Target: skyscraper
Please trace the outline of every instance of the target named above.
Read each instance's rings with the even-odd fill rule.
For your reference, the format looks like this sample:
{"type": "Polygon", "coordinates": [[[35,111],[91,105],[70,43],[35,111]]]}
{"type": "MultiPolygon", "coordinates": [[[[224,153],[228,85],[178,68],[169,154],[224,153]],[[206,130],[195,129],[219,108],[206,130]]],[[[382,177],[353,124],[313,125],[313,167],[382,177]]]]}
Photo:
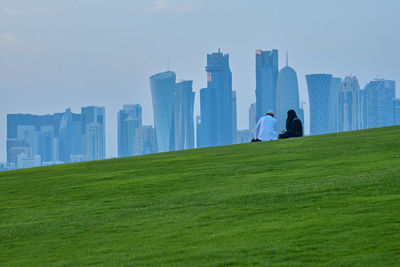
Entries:
{"type": "Polygon", "coordinates": [[[287,62],[287,66],[283,68],[279,71],[277,84],[276,103],[276,110],[275,116],[277,120],[277,128],[278,132],[283,129],[286,129],[286,124],[287,112],[291,109],[295,110],[299,118],[304,125],[304,113],[300,106],[300,102],[298,84],[297,75],[294,69],[288,66],[287,62]]]}
{"type": "Polygon", "coordinates": [[[380,79],[376,79],[378,80],[371,81],[366,85],[362,91],[363,120],[363,128],[374,128],[378,127],[391,126],[393,123],[393,100],[395,97],[395,81],[380,79]]]}
{"type": "Polygon", "coordinates": [[[330,133],[334,133],[338,131],[338,104],[339,90],[341,83],[341,78],[332,77],[329,94],[328,113],[329,111],[329,123],[328,132],[330,133]]]}
{"type": "Polygon", "coordinates": [[[310,135],[324,134],[329,132],[329,97],[331,93],[331,88],[332,74],[311,74],[306,76],[306,80],[308,89],[309,96],[310,112],[310,135]]]}
{"type": "Polygon", "coordinates": [[[175,83],[176,77],[175,73],[171,71],[159,73],[150,77],[150,84],[152,97],[154,120],[155,129],[157,138],[158,152],[164,152],[174,150],[174,143],[175,139],[174,136],[173,113],[174,107],[174,101],[175,83]]]}
{"type": "Polygon", "coordinates": [[[232,143],[232,75],[229,66],[229,56],[218,51],[217,53],[207,54],[207,64],[206,68],[207,76],[207,88],[203,88],[200,92],[201,118],[201,124],[204,146],[228,145],[232,143]]]}
{"type": "Polygon", "coordinates": [[[340,86],[338,104],[339,108],[338,113],[338,130],[339,132],[355,130],[361,129],[361,91],[358,80],[355,76],[346,76],[340,86]]]}
{"type": "Polygon", "coordinates": [[[134,155],[143,155],[157,152],[157,142],[155,129],[151,126],[141,126],[143,127],[137,129],[136,132],[134,143],[134,155]]]}
{"type": "Polygon", "coordinates": [[[261,117],[265,115],[268,110],[276,110],[276,90],[277,86],[278,66],[278,50],[274,49],[271,51],[264,51],[260,50],[256,50],[256,106],[257,110],[256,115],[256,121],[258,121],[261,117]]]}
{"type": "Polygon", "coordinates": [[[142,107],[138,104],[134,105],[130,104],[128,105],[124,105],[122,110],[118,111],[118,157],[125,157],[134,155],[134,143],[136,132],[138,128],[142,127],[142,107]]]}
{"type": "Polygon", "coordinates": [[[82,132],[85,136],[86,144],[86,154],[89,160],[96,160],[105,159],[105,107],[90,106],[88,107],[84,107],[81,109],[82,115],[82,132]]]}
{"type": "Polygon", "coordinates": [[[193,81],[183,81],[176,84],[174,98],[174,127],[175,149],[178,150],[189,149],[194,148],[194,123],[193,114],[195,93],[192,91],[192,87],[193,81]]]}

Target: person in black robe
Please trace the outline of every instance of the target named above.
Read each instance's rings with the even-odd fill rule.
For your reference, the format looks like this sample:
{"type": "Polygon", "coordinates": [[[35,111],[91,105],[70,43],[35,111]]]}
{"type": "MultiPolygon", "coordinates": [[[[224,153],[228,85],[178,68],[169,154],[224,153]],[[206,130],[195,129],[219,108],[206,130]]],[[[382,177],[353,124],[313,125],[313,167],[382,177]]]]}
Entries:
{"type": "Polygon", "coordinates": [[[289,110],[287,113],[288,116],[286,122],[286,131],[284,131],[279,135],[279,139],[283,139],[295,137],[299,137],[303,136],[303,130],[302,123],[294,110],[289,110]]]}

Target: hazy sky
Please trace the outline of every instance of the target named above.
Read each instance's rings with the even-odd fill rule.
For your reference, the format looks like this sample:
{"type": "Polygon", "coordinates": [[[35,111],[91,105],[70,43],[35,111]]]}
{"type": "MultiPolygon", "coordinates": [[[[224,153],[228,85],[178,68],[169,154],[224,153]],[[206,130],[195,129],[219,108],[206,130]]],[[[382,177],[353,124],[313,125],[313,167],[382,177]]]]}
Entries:
{"type": "Polygon", "coordinates": [[[117,156],[117,112],[125,103],[140,103],[143,108],[143,121],[145,125],[154,124],[148,77],[152,74],[166,70],[169,61],[171,70],[175,71],[178,79],[192,79],[196,94],[195,115],[199,113],[199,90],[206,86],[206,54],[221,48],[222,52],[230,54],[230,65],[233,76],[233,89],[237,91],[238,117],[238,129],[248,128],[248,108],[255,100],[255,49],[279,49],[280,67],[285,65],[285,52],[289,51],[289,64],[297,71],[302,101],[308,103],[304,74],[312,73],[329,73],[341,78],[352,73],[357,76],[362,88],[368,81],[378,77],[400,81],[400,15],[400,1],[396,0],[294,0],[290,1],[246,0],[157,1],[119,0],[0,0],[0,161],[6,161],[6,113],[48,114],[63,111],[69,107],[78,114],[82,106],[97,105],[106,106],[107,157],[117,156]]]}

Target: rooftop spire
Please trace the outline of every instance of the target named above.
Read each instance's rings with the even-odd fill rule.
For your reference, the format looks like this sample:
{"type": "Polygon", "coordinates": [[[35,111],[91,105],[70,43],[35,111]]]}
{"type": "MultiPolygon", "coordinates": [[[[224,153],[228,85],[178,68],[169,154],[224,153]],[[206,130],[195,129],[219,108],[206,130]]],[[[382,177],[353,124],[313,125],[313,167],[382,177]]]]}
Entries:
{"type": "Polygon", "coordinates": [[[286,52],[286,66],[288,66],[288,52],[286,52]]]}

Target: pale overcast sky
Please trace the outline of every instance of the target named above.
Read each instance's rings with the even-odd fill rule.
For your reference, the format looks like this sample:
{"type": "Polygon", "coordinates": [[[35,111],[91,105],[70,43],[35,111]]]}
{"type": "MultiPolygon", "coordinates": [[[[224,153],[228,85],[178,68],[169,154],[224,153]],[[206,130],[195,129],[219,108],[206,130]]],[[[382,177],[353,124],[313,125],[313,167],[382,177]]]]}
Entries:
{"type": "Polygon", "coordinates": [[[313,73],[329,73],[341,78],[352,73],[357,76],[362,88],[368,81],[378,77],[400,81],[400,34],[400,1],[396,0],[275,0],[208,0],[196,1],[190,0],[130,1],[88,0],[0,0],[0,161],[6,161],[6,113],[48,114],[63,111],[69,107],[78,114],[82,106],[95,105],[106,106],[107,157],[117,156],[117,127],[116,114],[124,103],[140,103],[143,108],[143,121],[145,125],[153,124],[151,98],[148,77],[154,73],[166,71],[169,59],[171,70],[175,71],[178,79],[193,79],[196,94],[195,115],[199,113],[199,90],[206,86],[206,54],[221,48],[222,52],[230,54],[230,65],[233,76],[233,89],[237,91],[238,117],[238,129],[248,128],[248,108],[255,100],[255,49],[269,50],[275,48],[279,50],[280,67],[285,65],[285,52],[289,51],[289,64],[297,71],[302,100],[308,104],[304,74],[313,73]]]}

